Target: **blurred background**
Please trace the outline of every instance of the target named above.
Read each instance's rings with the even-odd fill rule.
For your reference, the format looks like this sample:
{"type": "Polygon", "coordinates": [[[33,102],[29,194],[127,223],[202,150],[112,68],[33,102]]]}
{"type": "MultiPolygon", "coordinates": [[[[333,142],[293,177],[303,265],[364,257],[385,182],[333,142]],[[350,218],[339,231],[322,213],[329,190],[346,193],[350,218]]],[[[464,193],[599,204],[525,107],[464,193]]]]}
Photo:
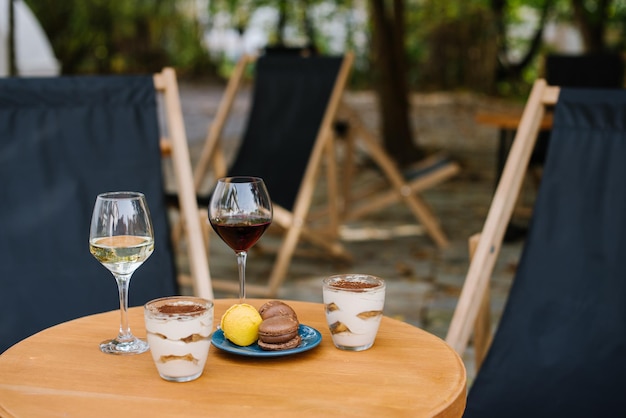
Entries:
{"type": "Polygon", "coordinates": [[[408,120],[409,104],[404,98],[411,91],[467,91],[514,99],[525,98],[533,80],[543,72],[544,58],[549,53],[579,54],[611,51],[621,53],[624,49],[624,29],[626,25],[626,0],[250,0],[66,0],[59,2],[44,0],[0,0],[0,75],[123,73],[154,72],[165,66],[175,66],[181,78],[223,82],[242,53],[260,53],[268,46],[309,47],[322,54],[339,54],[351,49],[357,55],[350,90],[372,90],[380,103],[381,135],[389,152],[402,165],[418,159],[422,153],[408,120]]]}
{"type": "MultiPolygon", "coordinates": [[[[244,53],[261,54],[268,47],[305,48],[324,55],[354,51],[356,58],[346,99],[379,135],[387,151],[401,165],[409,165],[434,148],[442,148],[463,164],[462,174],[427,194],[451,239],[451,247],[439,252],[426,237],[405,236],[348,242],[351,251],[359,256],[355,268],[393,280],[390,294],[395,303],[387,313],[444,336],[467,270],[467,237],[480,230],[492,197],[496,173],[498,128],[476,123],[475,114],[480,111],[520,110],[535,78],[545,75],[546,57],[555,54],[579,55],[610,54],[621,56],[625,50],[626,0],[189,0],[0,0],[0,76],[153,73],[167,66],[175,66],[179,78],[187,133],[194,158],[205,137],[206,127],[215,114],[225,84],[237,59],[244,53]]],[[[293,300],[319,297],[319,277],[339,271],[335,265],[316,262],[294,266],[286,288],[293,300]]],[[[503,262],[496,269],[493,299],[501,306],[517,262],[518,242],[504,246],[503,262]]],[[[372,218],[376,227],[388,221],[403,224],[415,223],[410,212],[397,208],[372,218]]],[[[212,274],[223,265],[234,278],[237,268],[229,250],[211,259],[212,274]]],[[[246,108],[238,100],[233,108],[239,122],[226,134],[233,137],[240,131],[246,108]]],[[[250,264],[252,277],[256,266],[264,268],[259,256],[250,264]]]]}

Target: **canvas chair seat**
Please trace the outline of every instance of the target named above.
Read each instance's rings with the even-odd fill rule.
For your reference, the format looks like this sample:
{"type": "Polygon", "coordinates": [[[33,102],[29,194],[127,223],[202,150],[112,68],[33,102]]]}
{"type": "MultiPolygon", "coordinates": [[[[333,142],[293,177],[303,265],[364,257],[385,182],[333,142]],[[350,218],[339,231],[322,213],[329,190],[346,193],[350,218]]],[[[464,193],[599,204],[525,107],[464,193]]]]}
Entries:
{"type": "Polygon", "coordinates": [[[252,106],[243,140],[235,159],[228,169],[227,175],[232,176],[254,174],[263,178],[271,194],[272,201],[289,211],[293,210],[324,116],[343,61],[343,57],[308,58],[277,56],[263,56],[256,61],[255,83],[252,106]]]}
{"type": "MultiPolygon", "coordinates": [[[[624,84],[625,65],[623,56],[619,53],[605,52],[597,53],[575,54],[560,54],[552,53],[547,55],[545,59],[545,81],[550,85],[564,87],[611,88],[621,88],[624,84]]],[[[539,134],[529,166],[543,166],[546,158],[550,135],[550,131],[546,131],[539,134]]]]}
{"type": "Polygon", "coordinates": [[[189,238],[199,250],[190,255],[192,269],[205,297],[212,297],[209,274],[194,197],[192,174],[182,120],[174,70],[166,69],[155,76],[87,76],[40,78],[8,78],[0,80],[0,177],[3,183],[1,194],[4,203],[0,208],[0,352],[21,339],[52,325],[82,316],[120,308],[116,283],[111,273],[90,254],[88,246],[90,220],[96,197],[101,192],[126,190],[143,192],[147,200],[155,232],[155,252],[133,275],[129,293],[131,306],[141,305],[151,299],[178,293],[177,273],[164,197],[156,89],[162,92],[176,176],[182,191],[179,198],[186,213],[197,215],[189,218],[189,230],[197,229],[189,238]]]}
{"type": "Polygon", "coordinates": [[[538,80],[533,88],[481,235],[478,239],[463,289],[446,339],[460,354],[464,352],[473,331],[478,371],[469,393],[465,417],[555,417],[623,416],[626,410],[626,382],[623,377],[626,372],[626,283],[623,266],[626,251],[626,90],[615,90],[560,88],[547,86],[544,80],[538,80]],[[555,104],[554,121],[547,159],[527,238],[504,311],[492,338],[489,319],[489,279],[502,244],[503,235],[517,198],[545,109],[555,104]]]}
{"type": "Polygon", "coordinates": [[[436,154],[425,158],[425,159],[417,163],[402,169],[403,177],[407,180],[414,180],[428,175],[454,162],[450,157],[444,154],[436,154]]]}

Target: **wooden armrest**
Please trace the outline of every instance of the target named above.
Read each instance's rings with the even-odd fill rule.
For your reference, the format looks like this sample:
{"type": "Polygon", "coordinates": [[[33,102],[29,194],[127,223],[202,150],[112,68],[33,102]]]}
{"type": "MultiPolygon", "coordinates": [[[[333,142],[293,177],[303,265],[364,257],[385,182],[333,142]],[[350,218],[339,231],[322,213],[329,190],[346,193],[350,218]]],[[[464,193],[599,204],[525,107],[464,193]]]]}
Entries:
{"type": "Polygon", "coordinates": [[[172,145],[168,138],[161,138],[160,141],[160,145],[161,153],[162,157],[167,157],[171,156],[172,152],[172,145]]]}
{"type": "MultiPolygon", "coordinates": [[[[480,306],[476,320],[474,324],[474,341],[475,363],[475,370],[478,371],[487,353],[491,340],[491,320],[490,297],[490,288],[487,286],[480,302],[480,306]]],[[[469,248],[470,260],[473,256],[479,242],[481,234],[478,233],[471,236],[468,241],[469,248]]]]}

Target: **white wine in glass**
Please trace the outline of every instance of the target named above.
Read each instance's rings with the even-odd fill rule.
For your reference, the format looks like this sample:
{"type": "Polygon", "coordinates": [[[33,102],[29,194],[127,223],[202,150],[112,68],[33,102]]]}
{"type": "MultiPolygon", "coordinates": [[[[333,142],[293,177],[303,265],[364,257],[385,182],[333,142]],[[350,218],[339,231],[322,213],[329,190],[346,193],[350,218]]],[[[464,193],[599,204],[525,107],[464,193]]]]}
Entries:
{"type": "Polygon", "coordinates": [[[128,321],[128,292],[130,280],[134,272],[152,253],[154,249],[154,234],[150,215],[144,194],[136,192],[112,192],[98,195],[94,208],[91,222],[89,244],[91,254],[111,272],[115,278],[118,286],[120,309],[120,329],[116,338],[102,342],[99,346],[102,352],[114,354],[136,354],[146,352],[149,347],[147,342],[137,338],[131,333],[128,321]]]}
{"type": "Polygon", "coordinates": [[[246,298],[245,282],[245,274],[247,251],[255,244],[272,222],[273,212],[271,201],[264,182],[261,178],[241,176],[237,177],[228,177],[219,179],[212,196],[209,208],[209,221],[215,231],[220,237],[236,254],[239,276],[239,298],[242,302],[246,298]]]}

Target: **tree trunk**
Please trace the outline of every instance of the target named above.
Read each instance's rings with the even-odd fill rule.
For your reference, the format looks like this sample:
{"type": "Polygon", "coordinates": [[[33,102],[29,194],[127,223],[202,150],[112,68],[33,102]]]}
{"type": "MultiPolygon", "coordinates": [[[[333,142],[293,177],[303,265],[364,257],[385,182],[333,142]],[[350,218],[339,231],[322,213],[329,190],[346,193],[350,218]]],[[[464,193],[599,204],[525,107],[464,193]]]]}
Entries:
{"type": "Polygon", "coordinates": [[[541,12],[540,21],[532,37],[528,48],[520,60],[514,63],[508,62],[505,58],[508,53],[508,45],[506,41],[506,27],[504,23],[504,10],[507,5],[506,1],[500,0],[493,0],[491,4],[493,13],[496,18],[497,22],[499,46],[498,50],[499,58],[496,76],[498,81],[515,79],[519,79],[524,69],[532,63],[534,59],[541,51],[542,42],[544,29],[555,0],[545,0],[541,12]]]}
{"type": "Polygon", "coordinates": [[[572,0],[572,4],[575,20],[581,31],[586,52],[601,52],[605,50],[605,41],[604,37],[608,15],[608,9],[612,0],[600,0],[596,2],[594,10],[590,11],[586,9],[584,0],[572,0]]]}
{"type": "Polygon", "coordinates": [[[277,25],[276,44],[283,46],[284,44],[284,32],[287,22],[287,4],[286,0],[281,0],[278,4],[279,17],[278,18],[277,25]]]}
{"type": "Polygon", "coordinates": [[[9,22],[8,45],[8,72],[9,76],[17,76],[18,74],[17,64],[16,37],[15,14],[15,9],[13,0],[9,0],[8,4],[9,12],[9,22]]]}
{"type": "Polygon", "coordinates": [[[301,0],[302,20],[303,30],[308,41],[307,46],[314,49],[315,41],[315,30],[314,25],[309,13],[309,0],[301,0]]]}
{"type": "Polygon", "coordinates": [[[370,0],[370,6],[373,22],[373,45],[374,83],[378,97],[378,101],[381,119],[381,133],[384,147],[390,155],[401,167],[416,161],[423,157],[423,152],[414,142],[409,116],[410,112],[409,93],[407,78],[407,68],[404,44],[404,0],[370,0]]]}

